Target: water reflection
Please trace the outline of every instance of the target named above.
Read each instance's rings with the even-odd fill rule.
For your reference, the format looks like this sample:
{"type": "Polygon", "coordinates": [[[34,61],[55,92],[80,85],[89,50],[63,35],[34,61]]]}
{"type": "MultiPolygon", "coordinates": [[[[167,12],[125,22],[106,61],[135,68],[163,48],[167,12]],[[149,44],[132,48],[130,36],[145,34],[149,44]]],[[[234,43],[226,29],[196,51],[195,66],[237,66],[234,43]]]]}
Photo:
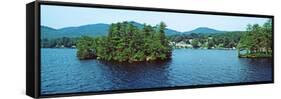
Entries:
{"type": "Polygon", "coordinates": [[[143,88],[162,87],[166,87],[162,85],[164,85],[169,86],[168,71],[168,67],[171,61],[170,60],[163,62],[151,62],[133,63],[128,63],[100,62],[106,69],[103,75],[111,81],[111,89],[130,89],[143,88]]]}
{"type": "Polygon", "coordinates": [[[238,58],[235,50],[203,50],[181,49],[177,49],[173,50],[172,60],[161,62],[147,62],[131,64],[132,63],[120,63],[108,62],[92,59],[94,60],[80,60],[76,58],[76,49],[41,49],[41,94],[71,93],[82,92],[90,92],[111,90],[132,89],[146,88],[167,87],[179,86],[198,85],[223,84],[228,83],[254,82],[259,81],[272,81],[272,59],[268,58],[263,59],[261,58],[256,59],[238,58]]]}
{"type": "Polygon", "coordinates": [[[246,58],[241,58],[240,60],[239,58],[239,63],[244,65],[241,65],[241,76],[239,77],[242,77],[241,80],[246,81],[252,81],[250,82],[257,81],[271,81],[272,79],[272,73],[271,75],[272,70],[273,62],[271,58],[256,58],[252,59],[246,58]]]}

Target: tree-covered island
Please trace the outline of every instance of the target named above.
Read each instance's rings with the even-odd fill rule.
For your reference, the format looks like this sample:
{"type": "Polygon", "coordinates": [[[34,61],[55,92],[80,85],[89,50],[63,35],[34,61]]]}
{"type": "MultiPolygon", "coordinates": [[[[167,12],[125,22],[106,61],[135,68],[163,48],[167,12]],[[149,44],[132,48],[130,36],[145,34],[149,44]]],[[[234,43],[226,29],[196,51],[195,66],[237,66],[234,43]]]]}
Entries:
{"type": "Polygon", "coordinates": [[[96,59],[109,61],[128,62],[150,61],[161,60],[168,60],[171,56],[172,48],[169,44],[169,42],[166,36],[164,31],[166,27],[165,23],[161,22],[159,25],[153,26],[144,24],[143,28],[139,28],[131,23],[126,21],[124,22],[120,22],[111,24],[109,28],[107,36],[95,37],[84,36],[80,38],[77,42],[77,57],[82,60],[85,59],[96,59]]]}

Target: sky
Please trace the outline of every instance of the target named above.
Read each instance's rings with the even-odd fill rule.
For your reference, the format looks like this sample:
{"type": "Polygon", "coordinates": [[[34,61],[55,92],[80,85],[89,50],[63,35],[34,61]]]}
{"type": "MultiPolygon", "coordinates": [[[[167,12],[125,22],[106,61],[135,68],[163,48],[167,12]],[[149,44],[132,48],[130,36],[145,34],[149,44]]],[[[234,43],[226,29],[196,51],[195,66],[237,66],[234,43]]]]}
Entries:
{"type": "Polygon", "coordinates": [[[173,29],[182,32],[189,31],[199,27],[207,27],[219,30],[226,31],[242,31],[246,30],[246,26],[249,24],[262,24],[270,19],[268,18],[245,17],[231,16],[214,15],[198,14],[176,13],[166,12],[144,11],[128,10],[114,9],[98,8],[76,7],[65,6],[45,5],[41,5],[41,25],[51,27],[57,29],[68,27],[72,27],[91,24],[103,23],[108,24],[125,21],[136,21],[136,22],[149,24],[154,26],[154,25],[158,24],[162,21],[166,23],[167,28],[173,29]]]}

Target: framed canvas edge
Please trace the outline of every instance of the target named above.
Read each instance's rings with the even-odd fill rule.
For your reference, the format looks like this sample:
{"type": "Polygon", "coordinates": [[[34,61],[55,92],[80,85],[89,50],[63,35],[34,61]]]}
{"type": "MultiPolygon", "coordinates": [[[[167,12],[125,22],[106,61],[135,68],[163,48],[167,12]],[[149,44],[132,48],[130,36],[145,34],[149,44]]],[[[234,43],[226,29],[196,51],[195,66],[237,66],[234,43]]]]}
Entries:
{"type": "Polygon", "coordinates": [[[171,9],[161,8],[139,7],[132,6],[114,5],[95,4],[85,3],[61,2],[53,1],[35,1],[38,2],[35,7],[37,14],[35,14],[35,20],[38,20],[34,23],[37,23],[35,27],[35,35],[36,43],[34,43],[38,46],[36,47],[37,53],[35,50],[35,55],[37,63],[35,66],[35,84],[35,90],[35,95],[36,93],[35,98],[42,98],[63,97],[76,96],[93,95],[108,94],[125,93],[140,92],[155,91],[172,90],[183,89],[204,88],[217,87],[221,87],[247,85],[268,84],[273,84],[274,82],[274,16],[272,15],[252,14],[238,13],[221,12],[203,11],[189,10],[171,9]],[[40,40],[39,40],[41,32],[39,26],[40,28],[41,20],[40,11],[41,5],[50,5],[65,6],[78,7],[99,8],[120,9],[131,10],[150,11],[180,13],[185,13],[211,15],[234,16],[250,17],[265,18],[271,18],[272,20],[272,33],[273,51],[272,56],[273,60],[272,67],[272,81],[264,81],[252,82],[230,83],[221,84],[203,85],[181,86],[168,87],[154,88],[134,89],[114,90],[108,91],[82,92],[72,93],[54,94],[42,95],[41,92],[41,81],[40,83],[41,77],[41,62],[40,55],[41,57],[40,44],[40,40]]]}

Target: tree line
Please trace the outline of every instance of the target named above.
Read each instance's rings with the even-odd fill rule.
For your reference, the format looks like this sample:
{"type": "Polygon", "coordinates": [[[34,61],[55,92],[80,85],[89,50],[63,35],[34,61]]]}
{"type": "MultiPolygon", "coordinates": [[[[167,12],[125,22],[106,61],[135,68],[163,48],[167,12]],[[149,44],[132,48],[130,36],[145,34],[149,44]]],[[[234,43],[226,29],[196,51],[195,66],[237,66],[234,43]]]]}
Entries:
{"type": "Polygon", "coordinates": [[[239,50],[238,48],[239,57],[272,57],[272,52],[273,44],[272,39],[272,22],[273,21],[269,20],[267,22],[262,25],[257,24],[251,25],[249,24],[247,27],[247,32],[243,33],[242,37],[240,39],[238,46],[239,50]],[[240,52],[241,50],[244,51],[242,50],[246,51],[245,53],[241,54],[240,52]]]}
{"type": "Polygon", "coordinates": [[[79,38],[71,38],[67,37],[63,37],[61,38],[57,38],[49,39],[45,38],[41,40],[41,48],[74,48],[76,47],[76,43],[78,39],[79,38]]]}
{"type": "Polygon", "coordinates": [[[80,59],[90,59],[95,58],[97,59],[110,61],[127,62],[147,61],[164,60],[169,59],[171,56],[172,48],[169,44],[169,42],[166,36],[164,31],[167,25],[163,22],[155,26],[144,24],[143,28],[136,27],[130,22],[125,21],[111,24],[107,36],[97,37],[82,36],[77,42],[77,57],[80,59]]]}
{"type": "Polygon", "coordinates": [[[88,59],[95,58],[104,60],[125,61],[133,62],[134,61],[164,60],[170,58],[172,48],[176,48],[175,43],[182,43],[190,46],[189,48],[217,49],[237,49],[239,57],[272,57],[272,21],[270,20],[262,25],[256,24],[248,25],[246,31],[242,31],[219,33],[206,34],[200,33],[183,34],[179,35],[174,35],[167,37],[164,32],[166,24],[162,22],[155,26],[145,24],[141,27],[134,26],[131,22],[120,22],[111,24],[108,32],[107,36],[97,37],[93,37],[85,36],[73,38],[66,37],[51,39],[46,39],[48,38],[41,39],[41,48],[78,48],[77,57],[80,59],[88,59]]]}

